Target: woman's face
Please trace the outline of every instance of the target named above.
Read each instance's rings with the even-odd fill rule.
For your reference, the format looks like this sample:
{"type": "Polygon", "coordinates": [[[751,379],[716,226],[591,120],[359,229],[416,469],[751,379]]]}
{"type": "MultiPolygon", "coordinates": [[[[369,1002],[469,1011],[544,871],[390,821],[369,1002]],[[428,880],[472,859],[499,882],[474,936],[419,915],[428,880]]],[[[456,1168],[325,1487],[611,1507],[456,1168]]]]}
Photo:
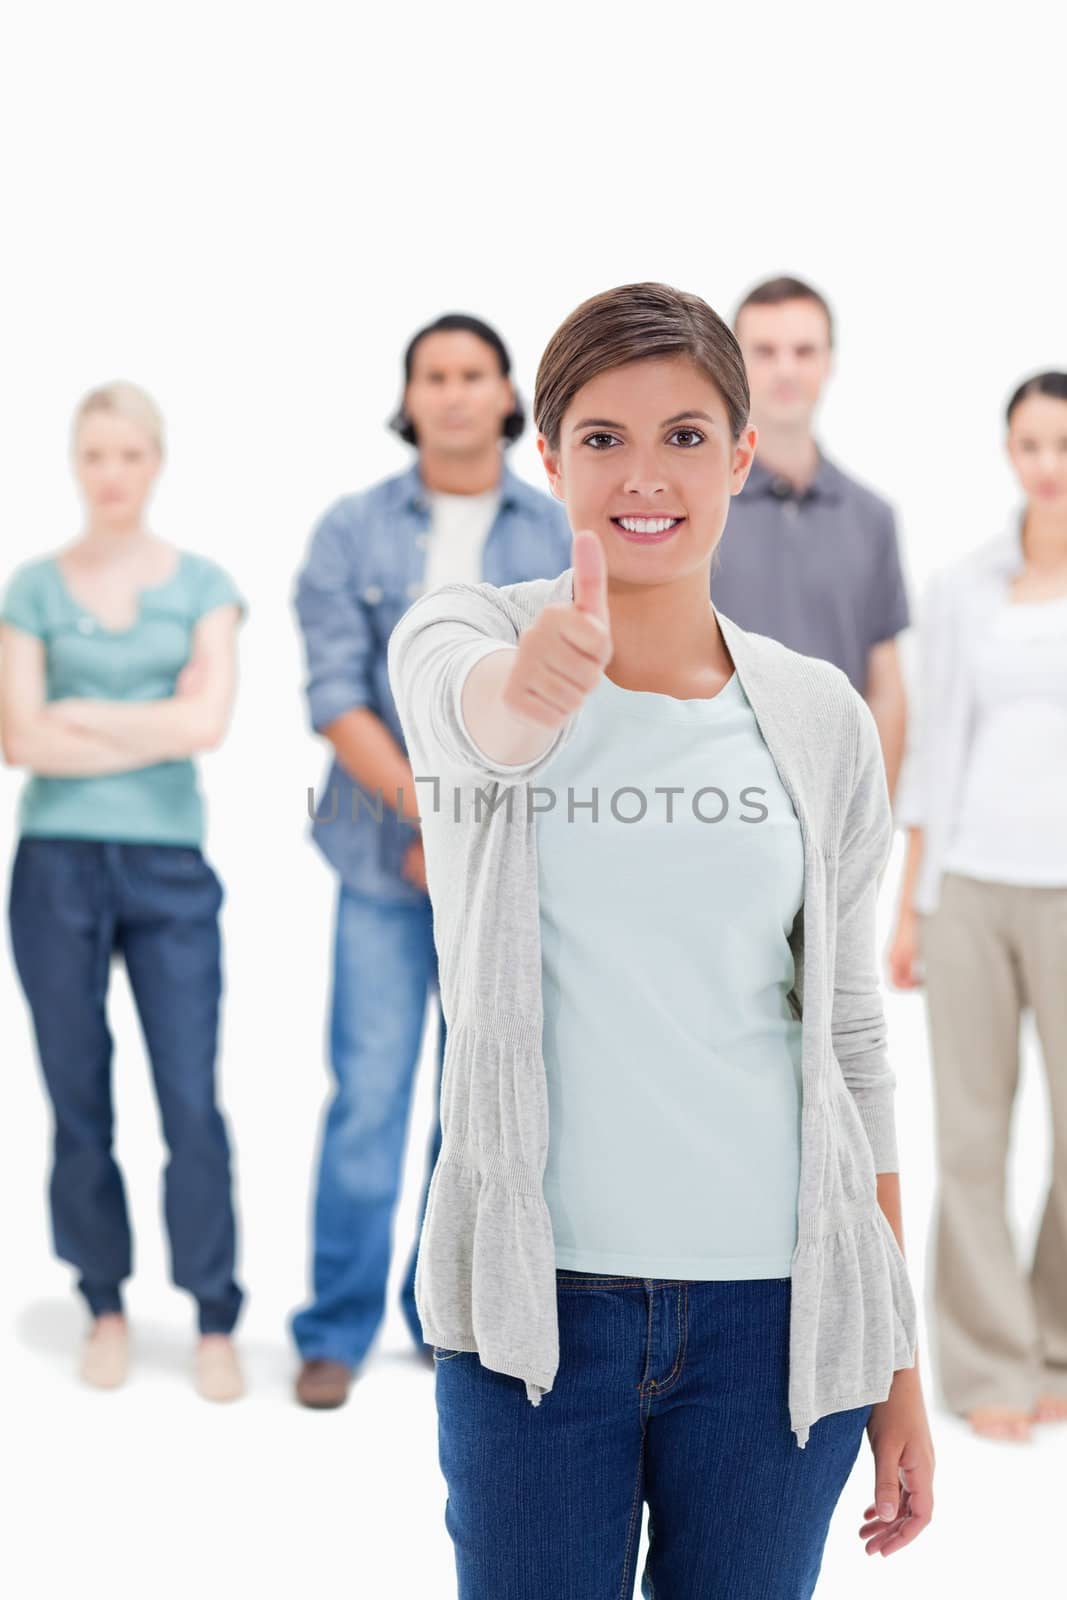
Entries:
{"type": "Polygon", "coordinates": [[[74,471],[86,503],[96,521],[124,525],[139,518],[161,464],[160,452],[151,436],[140,426],[128,418],[105,412],[90,412],[79,424],[74,445],[74,471]]]}
{"type": "Polygon", "coordinates": [[[542,434],[537,441],[554,494],[565,502],[571,528],[595,530],[604,545],[609,577],[617,583],[665,582],[709,564],[725,525],[731,497],[742,489],[754,455],[758,430],[749,425],[735,444],[731,436],[727,410],[718,387],[689,357],[641,359],[599,374],[576,393],[562,418],[559,450],[553,454],[542,434]],[[666,521],[670,524],[663,536],[641,539],[643,519],[653,519],[653,534],[666,521]],[[627,529],[623,520],[638,519],[638,527],[627,529]]]}
{"type": "Polygon", "coordinates": [[[1056,506],[1067,512],[1067,401],[1051,396],[1033,393],[1015,407],[1008,431],[1007,444],[1008,454],[1027,499],[1043,506],[1056,506]]]}

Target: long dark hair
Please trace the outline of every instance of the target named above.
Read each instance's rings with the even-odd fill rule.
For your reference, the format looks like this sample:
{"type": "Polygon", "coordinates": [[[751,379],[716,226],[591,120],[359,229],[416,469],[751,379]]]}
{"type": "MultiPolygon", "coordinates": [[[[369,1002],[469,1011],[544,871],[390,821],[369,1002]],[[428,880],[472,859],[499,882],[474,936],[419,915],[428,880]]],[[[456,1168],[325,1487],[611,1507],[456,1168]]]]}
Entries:
{"type": "MultiPolygon", "coordinates": [[[[447,313],[417,331],[408,343],[403,357],[404,385],[405,389],[411,378],[415,351],[423,338],[435,332],[462,331],[471,333],[488,345],[497,355],[502,376],[509,377],[511,373],[511,360],[505,345],[497,332],[481,319],[462,313],[447,313]]],[[[526,416],[524,407],[516,389],[516,405],[503,421],[502,436],[507,448],[520,437],[525,428],[526,416]]],[[[403,394],[399,405],[386,424],[408,444],[417,445],[416,431],[404,408],[403,394]]]]}

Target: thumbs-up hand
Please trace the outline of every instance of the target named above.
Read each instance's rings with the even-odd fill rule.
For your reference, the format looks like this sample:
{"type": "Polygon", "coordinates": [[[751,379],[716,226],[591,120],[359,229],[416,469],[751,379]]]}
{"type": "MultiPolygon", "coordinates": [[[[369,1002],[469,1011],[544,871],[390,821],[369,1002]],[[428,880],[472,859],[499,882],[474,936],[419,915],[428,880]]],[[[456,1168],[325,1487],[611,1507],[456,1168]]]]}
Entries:
{"type": "Polygon", "coordinates": [[[546,605],[519,638],[516,657],[500,698],[521,719],[553,731],[563,724],[599,683],[604,668],[613,653],[607,595],[607,567],[603,547],[596,533],[588,529],[575,532],[572,545],[573,601],[546,605]]]}

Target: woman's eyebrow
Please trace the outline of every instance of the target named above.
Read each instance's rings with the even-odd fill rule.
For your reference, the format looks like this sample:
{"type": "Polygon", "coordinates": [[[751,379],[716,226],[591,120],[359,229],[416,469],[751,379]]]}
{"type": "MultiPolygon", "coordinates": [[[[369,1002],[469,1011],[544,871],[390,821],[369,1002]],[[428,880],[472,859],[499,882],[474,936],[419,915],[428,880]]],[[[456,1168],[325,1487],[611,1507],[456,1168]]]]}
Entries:
{"type": "MultiPolygon", "coordinates": [[[[691,418],[699,418],[713,424],[715,419],[702,410],[695,409],[682,411],[664,420],[659,426],[664,427],[691,418]]],[[[571,431],[576,431],[590,426],[616,428],[620,429],[625,428],[624,424],[601,418],[586,418],[576,423],[571,431]]]]}

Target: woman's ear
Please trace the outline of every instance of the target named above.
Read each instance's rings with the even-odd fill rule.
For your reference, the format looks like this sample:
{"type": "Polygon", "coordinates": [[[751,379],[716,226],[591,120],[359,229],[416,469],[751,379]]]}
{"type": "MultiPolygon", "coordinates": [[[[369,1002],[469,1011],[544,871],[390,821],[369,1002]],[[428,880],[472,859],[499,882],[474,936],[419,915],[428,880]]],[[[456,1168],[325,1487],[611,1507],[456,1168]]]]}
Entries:
{"type": "Polygon", "coordinates": [[[536,440],[536,446],[542,458],[548,478],[551,493],[559,500],[564,501],[563,484],[558,457],[552,452],[544,435],[539,433],[536,440]]]}
{"type": "Polygon", "coordinates": [[[753,424],[749,424],[742,432],[734,447],[731,477],[731,495],[737,495],[744,486],[755,457],[758,438],[758,428],[753,424]]]}

